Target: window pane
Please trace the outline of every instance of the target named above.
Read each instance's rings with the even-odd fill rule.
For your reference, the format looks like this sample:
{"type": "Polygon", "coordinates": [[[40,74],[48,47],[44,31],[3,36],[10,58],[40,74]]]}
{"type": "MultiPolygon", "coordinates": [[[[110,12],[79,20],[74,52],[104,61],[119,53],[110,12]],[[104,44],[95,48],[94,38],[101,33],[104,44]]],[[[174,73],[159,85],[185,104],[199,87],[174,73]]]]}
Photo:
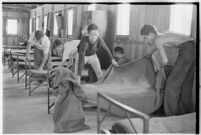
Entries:
{"type": "Polygon", "coordinates": [[[93,10],[95,10],[96,6],[95,4],[90,4],[88,7],[88,11],[93,10]]]}
{"type": "Polygon", "coordinates": [[[17,19],[8,19],[7,22],[7,34],[9,34],[16,35],[17,33],[17,19]]]}
{"type": "Polygon", "coordinates": [[[73,9],[72,9],[68,11],[68,35],[72,35],[73,29],[73,9]]]}
{"type": "Polygon", "coordinates": [[[58,35],[58,27],[56,17],[58,14],[59,13],[54,13],[54,29],[53,33],[54,35],[58,35]]]}
{"type": "Polygon", "coordinates": [[[191,31],[191,24],[193,8],[193,5],[184,5],[178,4],[180,5],[173,5],[171,6],[170,23],[169,30],[174,32],[181,33],[185,34],[190,35],[191,31]]]}
{"type": "Polygon", "coordinates": [[[45,15],[43,19],[43,30],[45,34],[47,27],[47,15],[45,15]]]}
{"type": "Polygon", "coordinates": [[[130,14],[130,5],[126,4],[120,4],[122,5],[118,5],[118,9],[117,22],[117,35],[129,35],[129,30],[130,14]]]}

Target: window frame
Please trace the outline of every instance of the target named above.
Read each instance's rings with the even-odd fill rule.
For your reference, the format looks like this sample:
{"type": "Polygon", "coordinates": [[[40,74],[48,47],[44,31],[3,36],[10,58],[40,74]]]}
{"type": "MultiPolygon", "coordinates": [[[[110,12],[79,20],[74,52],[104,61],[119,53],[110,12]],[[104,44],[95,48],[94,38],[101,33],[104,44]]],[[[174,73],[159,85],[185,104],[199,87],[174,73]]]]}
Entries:
{"type": "Polygon", "coordinates": [[[6,35],[9,36],[17,36],[18,34],[18,19],[16,18],[7,18],[6,25],[6,35]],[[9,34],[8,31],[8,20],[16,20],[17,22],[17,33],[15,34],[9,34]]]}

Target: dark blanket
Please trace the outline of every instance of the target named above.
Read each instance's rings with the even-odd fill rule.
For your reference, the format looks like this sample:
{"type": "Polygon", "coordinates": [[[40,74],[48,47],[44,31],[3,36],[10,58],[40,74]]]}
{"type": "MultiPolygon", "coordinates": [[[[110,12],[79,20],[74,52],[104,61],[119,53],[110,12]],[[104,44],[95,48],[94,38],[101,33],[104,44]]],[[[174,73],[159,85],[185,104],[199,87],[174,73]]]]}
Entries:
{"type": "MultiPolygon", "coordinates": [[[[136,109],[145,113],[150,114],[157,110],[160,106],[162,103],[163,97],[161,93],[161,90],[163,86],[164,81],[163,70],[157,72],[157,74],[154,70],[151,59],[143,57],[134,61],[132,61],[126,64],[122,65],[118,67],[112,67],[108,72],[108,73],[99,84],[89,84],[84,86],[84,90],[87,97],[88,102],[95,104],[96,104],[97,100],[97,92],[99,92],[103,93],[112,98],[124,104],[136,109]]],[[[111,111],[113,114],[124,117],[126,113],[116,107],[112,106],[111,111]]],[[[101,101],[101,108],[106,109],[108,109],[109,104],[105,101],[101,101]]]]}
{"type": "Polygon", "coordinates": [[[81,103],[85,98],[84,92],[80,84],[76,81],[74,76],[72,72],[68,69],[60,66],[51,70],[50,75],[48,79],[49,85],[53,89],[56,94],[56,101],[55,101],[53,117],[55,127],[54,132],[60,132],[66,133],[79,131],[84,130],[89,128],[85,123],[85,119],[84,114],[81,103]]]}

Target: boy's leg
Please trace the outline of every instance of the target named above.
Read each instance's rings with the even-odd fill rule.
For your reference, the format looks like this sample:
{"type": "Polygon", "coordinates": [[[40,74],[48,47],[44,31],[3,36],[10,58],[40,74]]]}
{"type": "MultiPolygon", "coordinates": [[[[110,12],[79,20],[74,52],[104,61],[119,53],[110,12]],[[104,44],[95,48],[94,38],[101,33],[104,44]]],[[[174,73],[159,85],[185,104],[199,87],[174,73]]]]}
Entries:
{"type": "Polygon", "coordinates": [[[186,44],[180,49],[179,54],[177,60],[168,78],[167,79],[165,90],[164,109],[165,113],[167,116],[174,115],[178,115],[179,113],[179,104],[181,97],[181,91],[182,93],[181,87],[185,79],[186,78],[194,58],[194,52],[193,47],[192,47],[187,44],[186,44]]]}
{"type": "MultiPolygon", "coordinates": [[[[79,53],[76,54],[75,65],[75,70],[74,71],[75,75],[78,75],[78,71],[79,57],[79,53]]],[[[88,56],[85,56],[85,59],[84,64],[88,62],[89,58],[88,56]]]]}
{"type": "MultiPolygon", "coordinates": [[[[52,68],[51,63],[52,63],[51,59],[51,55],[49,51],[48,56],[43,69],[46,70],[51,69],[52,68]]],[[[44,52],[43,55],[44,57],[44,52]]]]}
{"type": "Polygon", "coordinates": [[[42,55],[43,57],[42,53],[44,53],[36,47],[34,47],[34,69],[38,69],[42,61],[42,55]]]}
{"type": "Polygon", "coordinates": [[[96,54],[92,56],[90,56],[89,60],[88,58],[88,63],[92,65],[91,66],[96,74],[97,78],[98,81],[102,76],[102,72],[100,63],[98,58],[96,54]]]}
{"type": "Polygon", "coordinates": [[[195,66],[195,62],[194,61],[191,65],[191,66],[188,73],[187,74],[185,79],[182,85],[181,90],[182,90],[181,93],[181,98],[179,102],[179,113],[182,114],[189,113],[191,112],[193,107],[192,96],[193,87],[194,79],[195,66]]]}

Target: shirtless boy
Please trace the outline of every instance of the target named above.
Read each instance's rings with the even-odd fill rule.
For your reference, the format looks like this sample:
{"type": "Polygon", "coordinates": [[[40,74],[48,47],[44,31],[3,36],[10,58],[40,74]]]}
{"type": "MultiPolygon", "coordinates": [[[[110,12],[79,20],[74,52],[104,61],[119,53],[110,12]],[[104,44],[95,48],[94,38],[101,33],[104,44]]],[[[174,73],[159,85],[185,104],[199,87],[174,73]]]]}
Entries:
{"type": "Polygon", "coordinates": [[[165,89],[164,109],[166,116],[185,114],[185,113],[189,113],[191,112],[192,102],[192,91],[194,74],[195,62],[194,64],[195,52],[195,44],[192,38],[186,35],[168,32],[164,33],[159,33],[157,29],[154,25],[144,25],[140,32],[140,33],[143,37],[146,44],[150,45],[151,49],[150,53],[149,51],[149,55],[153,54],[153,52],[158,51],[162,59],[162,63],[161,67],[162,67],[168,64],[168,58],[164,48],[169,47],[175,47],[179,49],[178,56],[172,70],[167,79],[165,89]]]}

